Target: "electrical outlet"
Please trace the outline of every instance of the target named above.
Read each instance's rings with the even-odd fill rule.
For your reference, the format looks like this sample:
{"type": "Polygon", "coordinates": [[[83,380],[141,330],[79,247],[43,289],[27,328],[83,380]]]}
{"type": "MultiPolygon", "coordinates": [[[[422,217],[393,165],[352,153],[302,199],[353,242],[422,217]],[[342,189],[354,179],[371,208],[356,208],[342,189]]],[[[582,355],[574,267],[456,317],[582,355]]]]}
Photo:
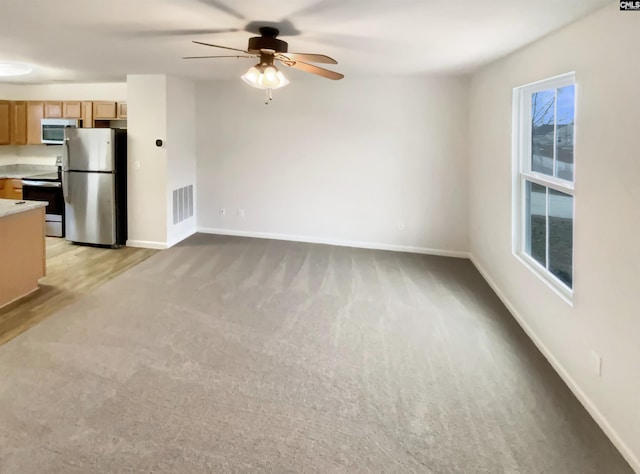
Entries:
{"type": "Polygon", "coordinates": [[[240,218],[244,218],[245,217],[245,213],[244,209],[239,209],[238,211],[238,215],[240,218]]]}
{"type": "Polygon", "coordinates": [[[219,209],[219,213],[221,216],[225,216],[226,212],[226,209],[225,208],[221,208],[219,209]]]}
{"type": "Polygon", "coordinates": [[[403,231],[405,229],[405,225],[404,221],[399,221],[397,224],[397,228],[399,231],[403,231]]]}
{"type": "Polygon", "coordinates": [[[602,360],[598,353],[592,350],[590,353],[591,362],[592,370],[593,370],[595,375],[600,376],[601,376],[602,372],[602,360]]]}

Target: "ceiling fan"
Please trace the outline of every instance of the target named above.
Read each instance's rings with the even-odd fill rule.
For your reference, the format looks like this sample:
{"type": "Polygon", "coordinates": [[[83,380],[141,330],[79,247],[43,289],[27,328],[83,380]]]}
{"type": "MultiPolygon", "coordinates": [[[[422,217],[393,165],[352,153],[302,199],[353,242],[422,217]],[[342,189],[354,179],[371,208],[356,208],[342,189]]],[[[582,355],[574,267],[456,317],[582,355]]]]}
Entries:
{"type": "Polygon", "coordinates": [[[258,58],[259,62],[248,70],[242,77],[243,81],[252,86],[267,91],[267,104],[271,97],[271,91],[285,86],[290,83],[274,63],[277,61],[289,67],[320,76],[332,80],[341,80],[345,75],[314,65],[309,63],[337,64],[336,60],[328,56],[320,54],[288,53],[288,43],[277,38],[280,32],[277,28],[269,26],[263,26],[259,28],[260,36],[249,38],[247,50],[245,50],[197,41],[192,43],[244,53],[240,55],[187,56],[182,59],[238,58],[258,58]]]}

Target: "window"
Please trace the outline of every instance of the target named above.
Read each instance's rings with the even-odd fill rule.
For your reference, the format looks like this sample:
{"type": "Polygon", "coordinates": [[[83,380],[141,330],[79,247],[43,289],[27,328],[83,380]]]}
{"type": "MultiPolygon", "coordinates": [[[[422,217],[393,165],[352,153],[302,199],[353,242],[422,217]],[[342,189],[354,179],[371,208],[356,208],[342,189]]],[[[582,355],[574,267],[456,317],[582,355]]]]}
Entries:
{"type": "Polygon", "coordinates": [[[514,139],[513,144],[514,166],[514,253],[531,269],[567,299],[572,298],[573,286],[573,245],[574,187],[575,75],[570,73],[514,89],[514,139]]]}

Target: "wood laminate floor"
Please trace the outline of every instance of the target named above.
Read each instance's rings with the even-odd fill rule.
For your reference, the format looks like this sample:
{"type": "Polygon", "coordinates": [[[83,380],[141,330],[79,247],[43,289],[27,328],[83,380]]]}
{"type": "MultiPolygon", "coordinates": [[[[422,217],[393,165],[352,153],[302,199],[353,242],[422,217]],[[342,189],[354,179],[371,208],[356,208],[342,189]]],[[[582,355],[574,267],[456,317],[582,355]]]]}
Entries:
{"type": "Polygon", "coordinates": [[[111,249],[74,245],[64,239],[48,237],[46,241],[47,273],[40,281],[39,290],[7,306],[0,309],[0,346],[47,318],[59,310],[66,307],[90,291],[153,255],[157,250],[124,247],[119,249],[111,249]]]}

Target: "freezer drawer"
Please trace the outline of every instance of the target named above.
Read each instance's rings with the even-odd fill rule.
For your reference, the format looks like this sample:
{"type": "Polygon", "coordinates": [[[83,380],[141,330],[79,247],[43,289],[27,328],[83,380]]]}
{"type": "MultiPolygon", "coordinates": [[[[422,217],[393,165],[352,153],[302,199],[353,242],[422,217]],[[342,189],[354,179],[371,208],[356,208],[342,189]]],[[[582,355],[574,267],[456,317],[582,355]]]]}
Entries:
{"type": "Polygon", "coordinates": [[[69,172],[63,172],[63,187],[65,203],[65,235],[66,239],[73,242],[106,245],[116,245],[115,181],[115,175],[111,173],[69,172]]]}

